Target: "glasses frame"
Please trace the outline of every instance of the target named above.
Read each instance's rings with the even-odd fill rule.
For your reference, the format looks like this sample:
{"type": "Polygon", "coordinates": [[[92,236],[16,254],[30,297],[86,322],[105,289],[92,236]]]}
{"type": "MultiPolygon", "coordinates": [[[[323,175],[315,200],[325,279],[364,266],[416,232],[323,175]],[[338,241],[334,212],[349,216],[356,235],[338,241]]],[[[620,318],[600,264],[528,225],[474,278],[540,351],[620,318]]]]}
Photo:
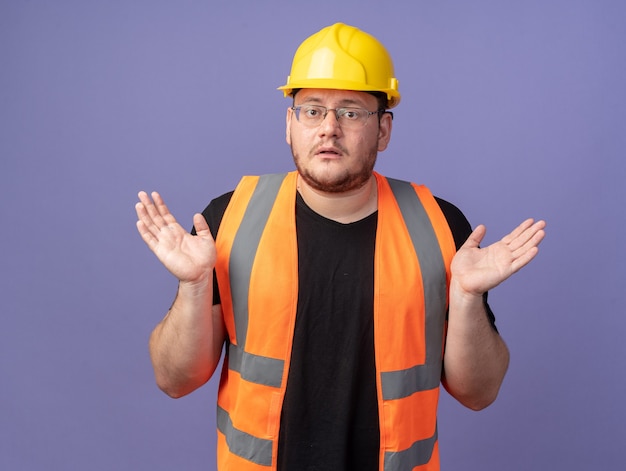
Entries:
{"type": "MultiPolygon", "coordinates": [[[[356,110],[366,112],[366,118],[362,122],[361,126],[366,126],[370,116],[375,115],[390,114],[393,120],[393,112],[382,109],[375,111],[370,111],[364,108],[352,107],[328,108],[324,106],[315,104],[304,104],[302,105],[292,106],[290,108],[294,113],[298,122],[306,126],[310,126],[305,122],[301,122],[299,117],[301,109],[309,106],[319,108],[324,110],[322,117],[319,122],[320,123],[310,125],[312,127],[320,126],[324,121],[329,111],[333,111],[338,124],[341,126],[342,122],[339,115],[339,111],[345,111],[356,110]]],[[[348,120],[343,122],[349,122],[348,120]]]]}

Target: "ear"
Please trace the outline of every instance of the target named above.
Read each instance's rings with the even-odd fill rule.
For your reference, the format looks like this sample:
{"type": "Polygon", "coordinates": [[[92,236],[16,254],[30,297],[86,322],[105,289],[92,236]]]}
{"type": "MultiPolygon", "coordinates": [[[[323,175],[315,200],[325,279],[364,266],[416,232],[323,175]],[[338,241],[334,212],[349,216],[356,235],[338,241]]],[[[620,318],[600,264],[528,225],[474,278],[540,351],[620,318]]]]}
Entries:
{"type": "Polygon", "coordinates": [[[293,115],[293,110],[290,108],[287,109],[286,118],[286,141],[288,145],[291,145],[291,135],[290,137],[291,122],[293,115]]]}
{"type": "Polygon", "coordinates": [[[380,121],[378,135],[378,151],[380,152],[384,151],[387,147],[390,141],[392,128],[392,117],[389,113],[385,113],[381,116],[380,121]]]}

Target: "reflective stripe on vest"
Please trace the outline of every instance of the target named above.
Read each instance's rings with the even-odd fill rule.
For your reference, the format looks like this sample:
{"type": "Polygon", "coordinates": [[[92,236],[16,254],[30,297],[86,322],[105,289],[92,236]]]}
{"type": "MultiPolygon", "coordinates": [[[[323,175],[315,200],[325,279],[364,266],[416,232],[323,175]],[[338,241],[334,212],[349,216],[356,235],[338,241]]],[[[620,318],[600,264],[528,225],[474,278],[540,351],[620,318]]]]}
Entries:
{"type": "Polygon", "coordinates": [[[435,434],[431,437],[427,439],[417,441],[408,449],[396,452],[385,452],[384,465],[384,471],[398,471],[411,470],[418,466],[426,465],[430,460],[439,435],[435,429],[435,434]]]}
{"type": "MultiPolygon", "coordinates": [[[[416,392],[435,388],[439,386],[441,375],[442,342],[443,336],[443,323],[429,317],[445,311],[447,298],[447,285],[435,282],[433,277],[425,277],[424,282],[424,300],[426,316],[426,363],[404,370],[381,373],[382,377],[383,399],[397,399],[409,396],[416,392]]],[[[419,262],[422,273],[447,273],[439,243],[429,218],[420,200],[411,184],[403,181],[387,178],[402,214],[410,236],[419,262]]]]}
{"type": "Polygon", "coordinates": [[[263,466],[271,466],[272,462],[272,441],[255,437],[234,427],[229,415],[225,410],[218,406],[217,411],[217,428],[226,438],[226,442],[231,452],[253,463],[263,466]]]}
{"type": "MultiPolygon", "coordinates": [[[[379,369],[381,409],[385,402],[397,404],[417,393],[438,389],[441,375],[445,311],[447,302],[447,269],[451,257],[448,252],[444,258],[437,231],[414,186],[407,182],[382,177],[376,173],[377,180],[382,179],[388,183],[413,246],[422,276],[425,314],[424,323],[425,362],[400,369],[388,370],[379,369]]],[[[262,394],[278,398],[278,419],[286,384],[286,363],[291,355],[289,350],[282,359],[251,353],[245,348],[248,339],[250,286],[258,247],[266,229],[268,220],[275,209],[277,198],[285,182],[295,182],[296,175],[292,174],[265,175],[258,178],[252,190],[250,186],[243,193],[249,193],[240,204],[246,205],[232,242],[227,264],[232,317],[230,337],[233,343],[228,343],[228,362],[224,367],[238,374],[236,380],[259,385],[265,388],[276,389],[274,394],[263,388],[262,394]]],[[[218,428],[225,438],[229,452],[262,468],[251,467],[246,469],[275,469],[278,432],[255,436],[233,425],[232,411],[218,406],[218,428]]],[[[398,471],[429,463],[437,442],[436,420],[433,422],[433,436],[417,440],[402,448],[385,446],[381,468],[387,471],[398,471]]],[[[294,191],[293,198],[295,202],[295,183],[287,186],[294,191]]],[[[442,214],[438,224],[446,222],[442,214]]],[[[295,231],[295,215],[291,230],[295,231]]],[[[227,319],[229,309],[223,311],[227,319]]],[[[285,255],[289,261],[294,255],[285,255]]],[[[391,428],[393,421],[384,426],[391,428]]],[[[376,344],[376,350],[384,347],[376,344]]],[[[225,299],[222,295],[223,308],[225,299]]],[[[295,305],[293,316],[295,322],[295,305]]]]}
{"type": "Polygon", "coordinates": [[[236,345],[228,343],[229,368],[239,373],[243,379],[247,381],[277,388],[281,386],[282,377],[284,369],[284,361],[276,359],[253,354],[246,351],[236,345]]]}
{"type": "Polygon", "coordinates": [[[251,271],[258,245],[277,194],[285,175],[286,174],[273,174],[260,177],[245,213],[239,229],[233,242],[230,260],[230,282],[236,330],[237,345],[245,345],[248,326],[248,302],[251,271]]]}

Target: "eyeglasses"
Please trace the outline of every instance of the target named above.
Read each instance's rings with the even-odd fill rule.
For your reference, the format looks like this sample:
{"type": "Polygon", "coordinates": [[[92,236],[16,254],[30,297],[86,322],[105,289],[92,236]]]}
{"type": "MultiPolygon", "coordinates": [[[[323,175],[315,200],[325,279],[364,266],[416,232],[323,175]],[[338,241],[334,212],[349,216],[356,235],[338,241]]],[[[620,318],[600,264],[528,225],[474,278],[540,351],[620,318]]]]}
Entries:
{"type": "Polygon", "coordinates": [[[316,127],[322,124],[329,111],[333,111],[338,122],[342,128],[358,128],[364,126],[371,115],[378,115],[386,113],[391,113],[384,110],[380,110],[372,112],[364,109],[347,107],[343,108],[331,109],[318,105],[300,105],[291,107],[295,114],[297,121],[308,127],[316,127]]]}

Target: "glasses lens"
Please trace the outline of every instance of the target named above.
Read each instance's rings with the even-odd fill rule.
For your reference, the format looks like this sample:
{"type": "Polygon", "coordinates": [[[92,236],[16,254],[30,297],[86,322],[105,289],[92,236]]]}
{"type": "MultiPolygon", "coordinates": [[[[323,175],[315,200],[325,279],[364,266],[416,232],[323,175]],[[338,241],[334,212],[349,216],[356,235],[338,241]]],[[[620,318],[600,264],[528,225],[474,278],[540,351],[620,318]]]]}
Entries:
{"type": "Polygon", "coordinates": [[[313,126],[319,125],[323,120],[327,113],[326,108],[320,106],[314,105],[303,105],[305,106],[296,107],[296,111],[298,120],[304,124],[308,125],[313,126]]]}
{"type": "Polygon", "coordinates": [[[330,112],[335,113],[336,118],[341,126],[345,128],[351,128],[360,127],[365,124],[371,113],[364,109],[356,108],[345,108],[331,109],[318,105],[303,105],[292,108],[296,114],[296,119],[301,123],[307,126],[313,127],[321,125],[326,116],[330,112]]]}
{"type": "Polygon", "coordinates": [[[369,115],[367,110],[356,108],[342,108],[337,110],[337,115],[342,125],[355,126],[359,125],[363,125],[367,119],[369,115]]]}

